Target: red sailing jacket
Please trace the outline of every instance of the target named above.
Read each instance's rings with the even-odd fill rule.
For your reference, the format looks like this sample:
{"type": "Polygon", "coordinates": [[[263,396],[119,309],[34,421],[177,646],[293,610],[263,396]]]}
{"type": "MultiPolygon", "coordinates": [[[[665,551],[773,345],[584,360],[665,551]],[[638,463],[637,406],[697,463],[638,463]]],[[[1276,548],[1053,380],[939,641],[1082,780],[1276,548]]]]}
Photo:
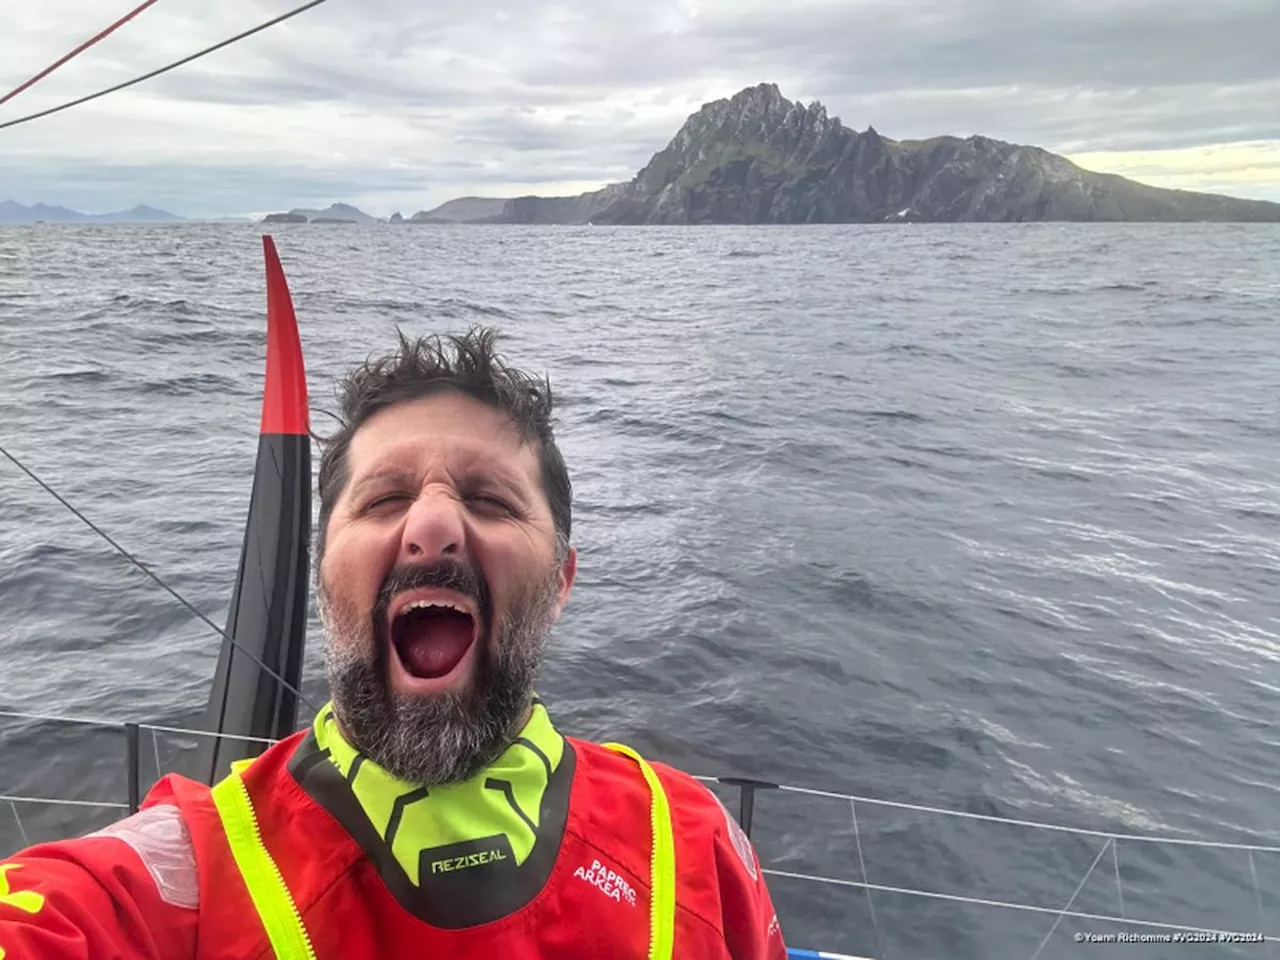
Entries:
{"type": "MultiPolygon", "coordinates": [[[[496,920],[454,930],[430,925],[403,907],[352,835],[301,786],[289,764],[304,732],[270,748],[244,774],[266,847],[275,859],[310,935],[317,960],[378,960],[427,956],[447,960],[536,957],[588,960],[647,957],[649,940],[650,793],[635,762],[596,745],[565,737],[575,759],[564,830],[547,881],[530,901],[496,920]]],[[[232,856],[208,787],[172,774],[155,785],[139,813],[89,837],[31,847],[0,864],[0,960],[269,960],[271,948],[232,856]]],[[[663,764],[653,763],[670,800],[677,869],[674,956],[680,960],[785,960],[786,952],[774,909],[751,845],[714,795],[694,779],[663,764]]]]}

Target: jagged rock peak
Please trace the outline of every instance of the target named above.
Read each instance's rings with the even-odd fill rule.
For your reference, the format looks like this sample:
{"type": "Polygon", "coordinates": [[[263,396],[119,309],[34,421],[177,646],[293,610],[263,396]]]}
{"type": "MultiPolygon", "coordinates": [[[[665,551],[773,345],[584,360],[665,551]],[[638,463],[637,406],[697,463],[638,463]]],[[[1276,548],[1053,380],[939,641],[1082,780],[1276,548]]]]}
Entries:
{"type": "Polygon", "coordinates": [[[791,102],[782,94],[778,84],[770,82],[762,82],[753,86],[744,88],[726,99],[729,103],[741,106],[749,103],[764,104],[775,104],[790,108],[791,102]]]}
{"type": "Polygon", "coordinates": [[[730,117],[739,117],[743,119],[781,118],[796,105],[783,96],[776,83],[761,83],[751,87],[745,88],[730,97],[704,104],[700,112],[689,119],[694,120],[701,116],[714,121],[721,121],[730,117]]]}
{"type": "Polygon", "coordinates": [[[815,99],[807,105],[786,98],[776,83],[763,82],[742,90],[729,97],[705,103],[698,112],[689,117],[673,141],[673,145],[687,142],[714,130],[723,133],[732,131],[742,135],[767,136],[768,132],[781,128],[796,130],[806,128],[820,135],[839,129],[841,125],[838,117],[829,117],[825,105],[815,99]]]}

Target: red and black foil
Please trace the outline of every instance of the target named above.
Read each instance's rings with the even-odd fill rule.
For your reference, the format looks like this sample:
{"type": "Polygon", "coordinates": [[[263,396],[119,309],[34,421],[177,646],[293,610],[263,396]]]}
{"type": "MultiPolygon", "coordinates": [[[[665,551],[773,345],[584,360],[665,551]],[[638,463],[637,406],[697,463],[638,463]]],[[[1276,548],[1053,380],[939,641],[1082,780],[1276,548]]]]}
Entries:
{"type": "MultiPolygon", "coordinates": [[[[307,625],[311,512],[311,448],[306,380],[298,329],[287,282],[272,237],[263,236],[267,287],[267,350],[261,426],[253,485],[241,556],[226,629],[237,645],[223,640],[206,715],[206,730],[246,737],[281,739],[296,731],[297,696],[245,654],[248,650],[295,688],[299,688],[307,625]]],[[[199,750],[196,776],[211,784],[228,774],[231,762],[260,754],[266,744],[211,737],[199,750]]]]}

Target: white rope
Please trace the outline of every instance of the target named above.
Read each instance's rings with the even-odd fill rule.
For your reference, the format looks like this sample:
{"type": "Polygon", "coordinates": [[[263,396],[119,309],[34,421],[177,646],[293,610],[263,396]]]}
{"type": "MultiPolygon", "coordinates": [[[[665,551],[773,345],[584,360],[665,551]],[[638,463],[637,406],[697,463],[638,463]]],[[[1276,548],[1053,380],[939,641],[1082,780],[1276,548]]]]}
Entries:
{"type": "Polygon", "coordinates": [[[122,721],[37,714],[9,711],[0,711],[0,717],[45,721],[51,721],[95,726],[116,727],[124,726],[122,721]]]}
{"type": "MultiPolygon", "coordinates": [[[[857,814],[856,801],[851,800],[850,803],[855,835],[855,841],[863,882],[869,882],[869,877],[866,868],[861,841],[857,814]]],[[[868,887],[865,891],[875,939],[877,957],[884,957],[885,955],[870,890],[868,887]]]]}
{"type": "MultiPolygon", "coordinates": [[[[768,875],[848,887],[870,886],[877,891],[986,906],[1005,908],[1052,915],[1061,914],[1075,918],[1151,927],[1174,931],[1242,935],[1253,935],[1254,931],[1229,931],[1152,921],[1072,911],[1062,911],[1052,908],[965,896],[881,885],[866,884],[856,881],[797,873],[766,868],[762,872],[768,875]]],[[[1269,934],[1263,936],[1266,941],[1274,941],[1280,938],[1269,934]]]]}
{"type": "MultiPolygon", "coordinates": [[[[105,727],[123,727],[127,721],[75,717],[8,711],[0,711],[0,717],[44,721],[49,721],[105,727]]],[[[279,742],[275,739],[177,727],[140,723],[138,728],[184,735],[211,737],[233,740],[271,744],[279,742]]]]}
{"type": "MultiPolygon", "coordinates": [[[[1280,853],[1280,846],[1213,841],[1155,835],[1124,834],[992,815],[986,815],[926,805],[884,800],[856,795],[785,785],[776,785],[780,791],[821,797],[877,806],[1053,831],[1118,841],[1128,841],[1275,853],[1280,853]]],[[[722,783],[718,777],[696,776],[697,780],[709,783],[722,783]]]]}
{"type": "MultiPolygon", "coordinates": [[[[1118,851],[1119,845],[1112,840],[1113,863],[1114,861],[1116,883],[1121,917],[1124,917],[1125,912],[1122,887],[1118,861],[1118,851]]],[[[1252,851],[1249,856],[1252,858],[1252,851]]]]}
{"type": "Polygon", "coordinates": [[[163,778],[163,773],[158,743],[158,734],[155,728],[151,728],[153,743],[153,747],[156,766],[157,780],[163,778]]]}
{"type": "Polygon", "coordinates": [[[1064,907],[1055,919],[1053,924],[1032,956],[1031,960],[1037,960],[1081,890],[1108,849],[1114,844],[1114,840],[1108,840],[1103,846],[1064,907]]]}
{"type": "Polygon", "coordinates": [[[128,809],[128,804],[115,802],[67,800],[15,795],[0,795],[0,801],[7,801],[14,803],[44,804],[58,806],[73,806],[124,809],[128,809]]]}
{"type": "MultiPolygon", "coordinates": [[[[1149,835],[1125,834],[968,812],[926,805],[884,800],[850,794],[786,785],[776,785],[780,791],[899,809],[1026,827],[1105,839],[1273,853],[1280,853],[1280,845],[1251,844],[1149,835]]],[[[271,745],[281,742],[276,739],[160,725],[139,723],[141,729],[191,736],[208,737],[271,745]]],[[[126,721],[73,717],[0,710],[0,717],[59,722],[108,727],[122,727],[126,721]]],[[[721,783],[719,777],[695,776],[697,780],[710,783],[721,783]]]]}
{"type": "Polygon", "coordinates": [[[781,791],[810,795],[900,809],[1062,832],[1105,839],[1170,844],[1275,853],[1280,853],[1280,846],[1223,842],[1149,835],[1125,834],[989,815],[896,801],[887,801],[847,794],[783,785],[779,785],[781,791]]]}
{"type": "Polygon", "coordinates": [[[1261,900],[1260,886],[1256,870],[1253,853],[1251,850],[1248,854],[1250,870],[1253,884],[1258,915],[1259,929],[1263,928],[1266,922],[1261,900]]]}
{"type": "Polygon", "coordinates": [[[158,725],[146,724],[139,724],[140,729],[146,729],[163,732],[184,735],[201,736],[240,741],[262,743],[270,745],[280,741],[274,739],[224,733],[158,725]]]}
{"type": "Polygon", "coordinates": [[[31,846],[29,837],[22,822],[16,803],[11,799],[9,803],[18,826],[19,831],[21,835],[23,843],[23,848],[31,846]]]}

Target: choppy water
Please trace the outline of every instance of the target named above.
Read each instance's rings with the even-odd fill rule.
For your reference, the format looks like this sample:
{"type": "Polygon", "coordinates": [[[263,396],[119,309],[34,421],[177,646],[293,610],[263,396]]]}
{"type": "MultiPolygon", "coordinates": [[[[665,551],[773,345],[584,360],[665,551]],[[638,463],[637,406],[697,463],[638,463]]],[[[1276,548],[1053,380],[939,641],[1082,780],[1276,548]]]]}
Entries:
{"type": "MultiPolygon", "coordinates": [[[[566,733],[623,740],[695,773],[735,773],[839,792],[1114,831],[1280,845],[1274,716],[1280,685],[1280,230],[1266,226],[967,226],[896,228],[275,228],[297,303],[315,407],[331,407],[333,381],[347,365],[392,344],[395,324],[414,334],[498,324],[516,362],[549,372],[561,398],[561,441],[575,481],[580,577],[540,688],[566,733]]],[[[261,251],[255,227],[186,226],[0,228],[0,441],[212,618],[223,621],[236,567],[254,457],[264,345],[261,251]]],[[[0,458],[0,708],[183,723],[203,705],[217,652],[217,639],[12,466],[0,458]]],[[[786,871],[860,880],[859,839],[870,882],[1063,908],[1105,841],[859,804],[857,838],[846,801],[769,792],[758,799],[755,835],[763,861],[786,871]]],[[[790,944],[892,958],[1031,957],[1054,917],[884,893],[865,892],[776,877],[771,882],[790,944]]],[[[1280,932],[1280,853],[1252,857],[1264,896],[1256,902],[1246,852],[1120,844],[1125,915],[1219,928],[1280,932]]],[[[124,799],[120,735],[0,720],[0,794],[124,799]]],[[[110,815],[22,807],[26,840],[87,830],[110,815]]],[[[1110,915],[1119,909],[1110,851],[1074,900],[1073,909],[1110,915]]],[[[1067,918],[1040,956],[1092,955],[1072,934],[1116,928],[1067,918]]],[[[0,805],[0,853],[24,842],[17,821],[0,805]]],[[[178,763],[185,742],[160,737],[153,750],[164,770],[178,763]]],[[[1254,947],[1198,947],[1197,956],[1266,955],[1254,947]]],[[[325,696],[317,656],[311,653],[307,694],[325,696]]],[[[1126,947],[1126,956],[1169,956],[1167,947],[1126,947]]]]}

